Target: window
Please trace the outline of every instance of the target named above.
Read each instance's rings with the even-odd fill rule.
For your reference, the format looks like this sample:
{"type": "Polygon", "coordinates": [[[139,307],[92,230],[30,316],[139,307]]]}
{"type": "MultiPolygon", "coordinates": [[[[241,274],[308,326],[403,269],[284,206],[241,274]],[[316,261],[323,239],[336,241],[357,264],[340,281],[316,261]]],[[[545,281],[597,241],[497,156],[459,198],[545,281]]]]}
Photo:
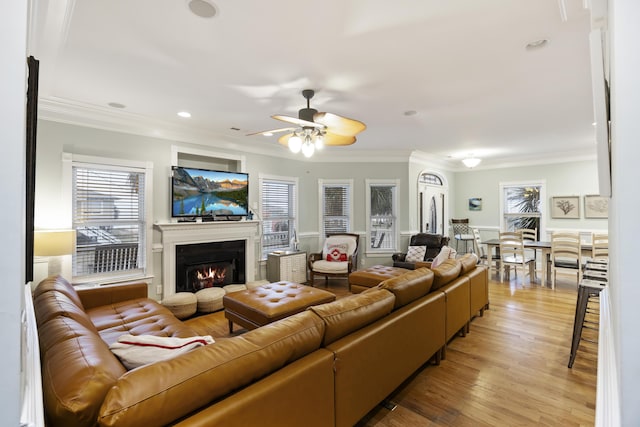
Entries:
{"type": "Polygon", "coordinates": [[[511,231],[522,228],[532,229],[537,228],[539,240],[542,230],[541,200],[544,200],[544,187],[542,182],[533,182],[531,183],[519,183],[501,184],[501,194],[502,220],[501,229],[507,231],[511,231]]]}
{"type": "Polygon", "coordinates": [[[397,194],[399,183],[397,180],[366,180],[367,214],[368,221],[367,226],[367,233],[368,239],[367,252],[382,252],[386,253],[395,251],[397,247],[397,194]]]}
{"type": "Polygon", "coordinates": [[[320,228],[322,237],[326,237],[328,234],[352,232],[352,193],[353,181],[319,180],[319,189],[321,213],[320,215],[321,221],[320,228]]]}
{"type": "Polygon", "coordinates": [[[106,163],[99,162],[93,163],[76,161],[77,155],[73,162],[71,170],[72,190],[72,225],[77,234],[76,251],[73,256],[73,276],[76,281],[139,277],[143,275],[147,267],[147,237],[149,222],[147,217],[150,194],[148,179],[150,175],[150,167],[117,166],[118,160],[101,159],[106,163]]]}
{"type": "Polygon", "coordinates": [[[289,250],[297,240],[296,230],[297,210],[297,178],[272,177],[260,176],[260,198],[262,221],[262,254],[265,259],[267,254],[276,250],[289,250]]]}

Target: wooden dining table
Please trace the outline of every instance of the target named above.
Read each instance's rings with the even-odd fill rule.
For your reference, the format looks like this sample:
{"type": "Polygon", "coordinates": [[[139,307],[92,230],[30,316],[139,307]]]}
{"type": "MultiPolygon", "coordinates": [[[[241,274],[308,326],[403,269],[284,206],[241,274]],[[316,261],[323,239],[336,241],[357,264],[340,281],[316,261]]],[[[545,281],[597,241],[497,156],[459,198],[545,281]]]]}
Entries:
{"type": "MultiPolygon", "coordinates": [[[[524,249],[532,249],[541,252],[542,266],[542,270],[541,285],[546,286],[551,274],[550,270],[551,264],[551,241],[524,241],[524,249]]],[[[487,248],[488,260],[491,260],[494,250],[497,255],[500,243],[500,239],[491,239],[481,242],[481,244],[485,244],[487,248]]],[[[583,243],[581,246],[581,252],[585,255],[591,256],[592,245],[583,243]]],[[[493,263],[489,261],[489,277],[492,277],[492,267],[493,263]]]]}

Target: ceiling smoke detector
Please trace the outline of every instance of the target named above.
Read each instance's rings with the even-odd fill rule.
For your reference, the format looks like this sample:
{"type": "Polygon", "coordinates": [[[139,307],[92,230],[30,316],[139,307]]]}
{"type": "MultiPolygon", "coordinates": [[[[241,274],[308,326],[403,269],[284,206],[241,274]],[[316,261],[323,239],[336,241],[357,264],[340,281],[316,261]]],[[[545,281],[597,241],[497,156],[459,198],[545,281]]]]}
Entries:
{"type": "Polygon", "coordinates": [[[187,0],[188,6],[192,13],[200,17],[206,18],[210,18],[214,17],[217,13],[217,9],[213,2],[209,0],[187,0]]]}

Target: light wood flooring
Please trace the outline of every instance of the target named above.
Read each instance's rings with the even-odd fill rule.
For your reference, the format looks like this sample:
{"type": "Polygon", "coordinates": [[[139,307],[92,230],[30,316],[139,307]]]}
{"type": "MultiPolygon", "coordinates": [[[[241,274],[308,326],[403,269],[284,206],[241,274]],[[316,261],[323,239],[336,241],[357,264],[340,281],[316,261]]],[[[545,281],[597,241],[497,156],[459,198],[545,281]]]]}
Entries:
{"type": "MultiPolygon", "coordinates": [[[[392,411],[379,406],[360,422],[360,427],[440,426],[593,426],[595,415],[597,344],[583,341],[580,345],[573,367],[568,367],[576,299],[576,282],[559,277],[557,290],[551,289],[513,279],[508,283],[490,281],[490,309],[472,321],[469,335],[455,338],[447,346],[447,358],[438,366],[426,366],[403,384],[390,398],[398,406],[392,411]]],[[[583,337],[597,339],[597,331],[585,331],[583,337]]]]}
{"type": "MultiPolygon", "coordinates": [[[[382,406],[376,407],[359,423],[358,427],[457,426],[589,426],[594,424],[596,387],[597,344],[582,341],[572,369],[567,367],[569,358],[576,299],[576,282],[559,276],[557,290],[529,284],[528,276],[523,283],[520,277],[504,283],[492,280],[489,285],[490,309],[481,317],[477,317],[471,322],[470,333],[465,337],[456,337],[448,345],[445,360],[438,366],[426,365],[401,385],[389,398],[398,406],[392,411],[382,406]]],[[[348,294],[346,281],[338,279],[329,281],[328,288],[340,297],[348,294]]],[[[220,336],[228,335],[227,325],[221,313],[220,336]]],[[[585,331],[584,337],[597,339],[597,331],[585,331]]],[[[316,286],[322,287],[323,282],[318,280],[316,286]]],[[[245,331],[239,329],[234,335],[245,331]]]]}

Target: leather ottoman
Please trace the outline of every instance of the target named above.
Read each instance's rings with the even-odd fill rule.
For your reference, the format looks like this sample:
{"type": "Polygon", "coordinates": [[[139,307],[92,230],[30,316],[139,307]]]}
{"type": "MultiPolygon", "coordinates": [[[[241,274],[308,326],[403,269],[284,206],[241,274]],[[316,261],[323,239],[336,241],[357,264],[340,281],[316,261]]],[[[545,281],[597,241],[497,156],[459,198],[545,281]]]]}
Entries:
{"type": "Polygon", "coordinates": [[[233,333],[233,322],[248,329],[253,329],[298,313],[310,306],[335,301],[335,295],[327,291],[287,281],[280,281],[237,292],[228,293],[223,298],[224,313],[229,322],[229,332],[233,333]]]}
{"type": "Polygon", "coordinates": [[[403,268],[379,265],[375,265],[365,269],[356,271],[350,274],[348,278],[350,291],[353,293],[359,293],[365,290],[376,286],[383,281],[390,278],[395,277],[410,271],[412,270],[403,268]]]}

